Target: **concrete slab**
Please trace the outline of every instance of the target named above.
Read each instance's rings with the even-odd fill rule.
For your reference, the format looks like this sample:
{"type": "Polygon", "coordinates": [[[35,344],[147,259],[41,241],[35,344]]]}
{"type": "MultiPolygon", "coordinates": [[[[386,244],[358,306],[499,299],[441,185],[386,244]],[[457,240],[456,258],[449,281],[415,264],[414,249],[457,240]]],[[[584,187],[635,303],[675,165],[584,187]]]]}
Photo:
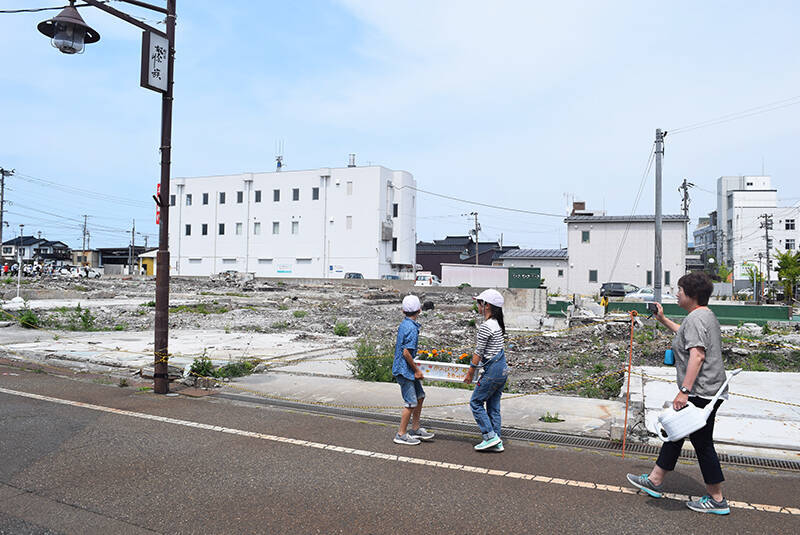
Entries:
{"type": "MultiPolygon", "coordinates": [[[[752,372],[744,371],[731,380],[729,399],[719,409],[715,426],[715,442],[727,443],[760,448],[777,448],[800,451],[800,391],[797,387],[800,382],[800,373],[752,372]],[[777,401],[793,403],[797,406],[736,395],[740,394],[777,401]]],[[[674,367],[636,367],[634,373],[644,372],[648,377],[634,376],[631,382],[631,400],[644,408],[646,421],[652,421],[657,418],[665,402],[671,402],[677,392],[674,367]]]]}

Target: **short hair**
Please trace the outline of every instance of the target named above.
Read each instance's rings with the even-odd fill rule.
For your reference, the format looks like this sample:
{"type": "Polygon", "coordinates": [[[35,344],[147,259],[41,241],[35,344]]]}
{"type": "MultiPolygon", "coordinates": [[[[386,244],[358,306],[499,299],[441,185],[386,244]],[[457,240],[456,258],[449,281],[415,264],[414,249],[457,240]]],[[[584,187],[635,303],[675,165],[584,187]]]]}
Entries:
{"type": "Polygon", "coordinates": [[[411,317],[420,313],[422,311],[418,310],[417,311],[409,312],[404,311],[405,316],[407,317],[411,317]]]}
{"type": "Polygon", "coordinates": [[[706,306],[713,291],[713,283],[708,274],[703,271],[697,271],[686,274],[678,280],[678,286],[682,288],[685,295],[696,300],[699,306],[706,306]]]}

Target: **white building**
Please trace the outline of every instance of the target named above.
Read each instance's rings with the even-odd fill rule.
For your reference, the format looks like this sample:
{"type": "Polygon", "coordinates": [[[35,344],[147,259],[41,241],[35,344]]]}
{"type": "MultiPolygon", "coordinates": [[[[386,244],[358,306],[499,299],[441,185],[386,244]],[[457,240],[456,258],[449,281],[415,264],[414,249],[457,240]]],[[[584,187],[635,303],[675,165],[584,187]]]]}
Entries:
{"type": "Polygon", "coordinates": [[[568,249],[517,249],[506,252],[500,258],[501,266],[506,267],[525,267],[540,268],[540,273],[543,280],[543,285],[547,288],[549,293],[568,294],[569,288],[568,249]]]}
{"type": "MultiPolygon", "coordinates": [[[[766,275],[767,266],[766,259],[768,249],[770,258],[774,258],[776,250],[796,250],[800,236],[797,229],[798,206],[778,207],[777,190],[772,188],[770,176],[726,176],[719,178],[717,183],[718,199],[717,213],[722,215],[719,219],[723,231],[724,241],[718,247],[718,253],[728,267],[733,269],[737,289],[750,285],[747,270],[751,267],[759,270],[766,275]],[[772,218],[768,242],[763,223],[765,214],[772,218]]],[[[777,262],[773,261],[768,278],[773,281],[777,280],[777,262]]]]}
{"type": "MultiPolygon", "coordinates": [[[[604,216],[574,215],[566,218],[567,228],[569,269],[567,273],[569,292],[587,295],[598,294],[603,282],[627,282],[641,287],[653,285],[654,245],[655,217],[651,215],[639,216],[604,216]]],[[[682,215],[663,215],[662,220],[662,287],[674,296],[677,290],[677,281],[685,272],[688,218],[682,215]]]]}
{"type": "Polygon", "coordinates": [[[416,182],[410,173],[377,166],[351,167],[202,177],[178,178],[172,181],[170,195],[170,245],[172,273],[176,275],[209,275],[230,270],[253,273],[260,277],[342,278],[346,272],[359,272],[366,278],[379,278],[384,275],[412,276],[415,257],[416,208],[415,193],[416,182]]]}

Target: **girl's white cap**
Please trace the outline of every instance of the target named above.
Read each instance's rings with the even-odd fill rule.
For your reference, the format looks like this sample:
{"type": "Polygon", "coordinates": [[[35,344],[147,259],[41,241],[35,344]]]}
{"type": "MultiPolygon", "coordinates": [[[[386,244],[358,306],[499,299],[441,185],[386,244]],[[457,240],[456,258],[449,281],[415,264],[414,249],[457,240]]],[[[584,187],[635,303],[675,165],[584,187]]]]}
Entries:
{"type": "Polygon", "coordinates": [[[492,305],[496,307],[502,308],[504,304],[504,299],[502,295],[496,290],[492,289],[488,289],[472,299],[483,301],[492,305]]]}

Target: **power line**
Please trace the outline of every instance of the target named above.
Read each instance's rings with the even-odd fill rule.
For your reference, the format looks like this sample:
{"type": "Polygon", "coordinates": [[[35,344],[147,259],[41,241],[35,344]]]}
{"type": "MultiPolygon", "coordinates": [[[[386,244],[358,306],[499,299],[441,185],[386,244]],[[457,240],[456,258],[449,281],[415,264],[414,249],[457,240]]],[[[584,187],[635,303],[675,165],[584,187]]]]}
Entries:
{"type": "MultiPolygon", "coordinates": [[[[71,6],[67,5],[65,6],[50,7],[30,8],[25,8],[6,10],[0,10],[0,14],[32,13],[41,12],[52,10],[61,10],[71,6]]],[[[86,7],[91,5],[89,4],[84,4],[75,4],[74,7],[86,7]]],[[[100,0],[101,3],[108,3],[113,0],[100,0]]]]}
{"type": "Polygon", "coordinates": [[[401,186],[394,189],[403,189],[407,188],[422,193],[463,203],[491,208],[499,210],[543,216],[552,217],[564,218],[565,214],[558,214],[528,210],[506,207],[469,200],[459,198],[428,191],[412,186],[401,186]]]}
{"type": "Polygon", "coordinates": [[[681,127],[669,130],[670,134],[674,135],[702,128],[713,126],[740,119],[800,104],[800,95],[758,106],[737,112],[720,116],[716,118],[698,122],[681,127]]]}
{"type": "Polygon", "coordinates": [[[56,189],[71,194],[91,198],[98,200],[105,200],[134,207],[151,207],[150,203],[143,201],[137,201],[129,198],[111,195],[72,186],[68,186],[54,181],[36,177],[18,172],[16,176],[29,183],[46,186],[50,189],[56,189]]]}

